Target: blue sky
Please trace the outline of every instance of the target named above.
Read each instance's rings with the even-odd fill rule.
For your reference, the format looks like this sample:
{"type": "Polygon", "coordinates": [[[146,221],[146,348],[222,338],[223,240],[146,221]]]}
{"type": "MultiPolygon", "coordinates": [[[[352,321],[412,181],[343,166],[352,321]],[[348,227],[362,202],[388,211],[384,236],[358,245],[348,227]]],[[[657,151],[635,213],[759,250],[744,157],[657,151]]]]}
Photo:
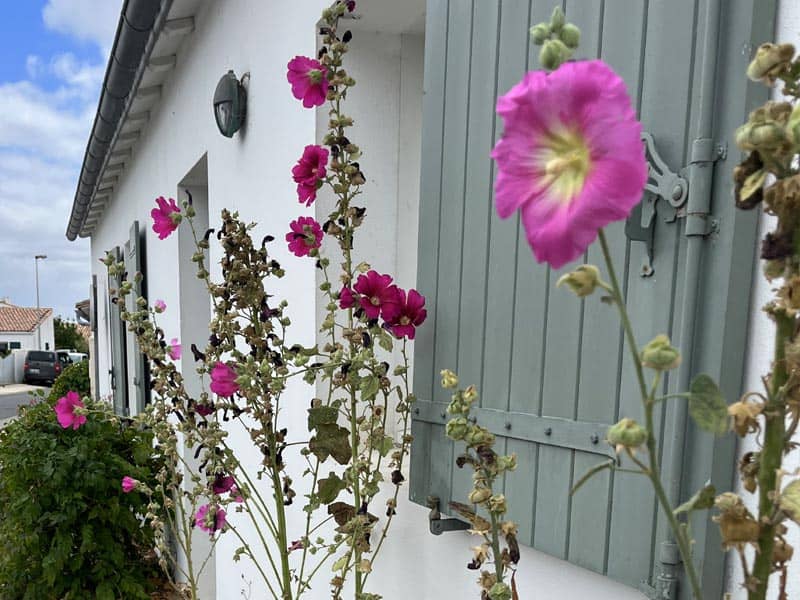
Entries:
{"type": "Polygon", "coordinates": [[[64,235],[80,169],[119,15],[121,0],[0,0],[0,75],[0,297],[22,306],[35,306],[34,254],[46,254],[48,259],[40,263],[39,276],[41,305],[51,307],[57,315],[74,318],[74,303],[88,297],[89,265],[88,241],[68,242],[64,235]]]}

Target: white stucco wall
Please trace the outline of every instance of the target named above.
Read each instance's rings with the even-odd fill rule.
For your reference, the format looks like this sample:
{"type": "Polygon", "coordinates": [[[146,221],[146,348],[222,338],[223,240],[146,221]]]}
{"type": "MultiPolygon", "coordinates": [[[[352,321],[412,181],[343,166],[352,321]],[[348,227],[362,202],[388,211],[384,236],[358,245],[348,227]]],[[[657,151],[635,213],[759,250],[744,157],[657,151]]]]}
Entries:
{"type": "MultiPolygon", "coordinates": [[[[762,277],[762,263],[757,252],[755,258],[757,275],[752,288],[750,320],[748,324],[748,336],[745,390],[763,391],[762,376],[770,371],[774,348],[774,324],[761,309],[772,297],[772,286],[762,277]]],[[[791,43],[800,48],[800,4],[795,0],[780,0],[774,41],[791,43]]],[[[788,598],[800,598],[800,528],[790,522],[787,540],[796,550],[789,567],[789,582],[787,590],[788,598]]],[[[729,582],[731,586],[732,600],[745,600],[748,594],[739,585],[743,580],[743,573],[739,562],[734,553],[729,554],[729,582]]],[[[775,228],[775,218],[761,213],[759,238],[775,228]]],[[[793,451],[784,462],[784,469],[789,472],[800,469],[800,453],[793,451]]],[[[736,491],[746,500],[751,511],[757,515],[757,497],[747,492],[739,483],[736,491]]],[[[751,451],[757,451],[758,447],[752,435],[739,445],[740,456],[751,451]]],[[[777,577],[773,576],[770,600],[778,598],[777,577]]],[[[778,100],[781,94],[776,90],[772,96],[778,100]]],[[[795,439],[800,443],[800,435],[795,439]]]]}

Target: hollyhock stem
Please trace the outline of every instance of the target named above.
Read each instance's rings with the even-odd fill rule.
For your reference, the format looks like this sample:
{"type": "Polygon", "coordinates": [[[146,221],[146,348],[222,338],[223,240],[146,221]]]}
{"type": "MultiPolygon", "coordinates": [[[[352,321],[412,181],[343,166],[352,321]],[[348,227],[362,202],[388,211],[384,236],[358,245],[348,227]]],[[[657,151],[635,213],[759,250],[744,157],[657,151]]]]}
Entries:
{"type": "Polygon", "coordinates": [[[636,373],[645,415],[645,427],[648,435],[646,445],[648,453],[649,465],[645,473],[651,481],[658,501],[666,517],[676,541],[695,600],[703,600],[701,587],[691,554],[691,543],[687,538],[686,533],[675,516],[662,483],[654,427],[655,385],[652,392],[648,392],[639,350],[628,313],[604,231],[600,228],[598,235],[604,259],[610,280],[610,291],[614,302],[618,309],[625,333],[627,342],[636,373]]]}
{"type": "Polygon", "coordinates": [[[770,381],[769,396],[763,412],[765,416],[763,446],[760,454],[758,476],[759,502],[759,521],[761,525],[758,540],[758,548],[751,576],[755,579],[755,589],[748,594],[749,600],[762,600],[766,598],[769,580],[773,565],[773,553],[775,541],[775,525],[772,518],[775,508],[774,494],[777,483],[777,472],[781,466],[786,437],[786,407],[782,389],[788,379],[785,357],[785,344],[792,339],[794,332],[794,320],[784,314],[777,314],[773,372],[770,381]]]}

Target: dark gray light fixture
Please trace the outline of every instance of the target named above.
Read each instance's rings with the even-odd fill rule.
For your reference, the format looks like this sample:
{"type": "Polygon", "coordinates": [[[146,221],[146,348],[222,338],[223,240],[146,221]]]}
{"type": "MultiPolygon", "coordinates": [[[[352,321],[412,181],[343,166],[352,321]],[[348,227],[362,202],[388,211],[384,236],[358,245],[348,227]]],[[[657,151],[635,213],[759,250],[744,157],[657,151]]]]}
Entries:
{"type": "MultiPolygon", "coordinates": [[[[216,123],[221,134],[230,138],[239,130],[245,121],[247,96],[245,88],[233,71],[229,70],[220,80],[214,93],[213,106],[216,123]]],[[[242,79],[248,76],[245,74],[242,79]]]]}

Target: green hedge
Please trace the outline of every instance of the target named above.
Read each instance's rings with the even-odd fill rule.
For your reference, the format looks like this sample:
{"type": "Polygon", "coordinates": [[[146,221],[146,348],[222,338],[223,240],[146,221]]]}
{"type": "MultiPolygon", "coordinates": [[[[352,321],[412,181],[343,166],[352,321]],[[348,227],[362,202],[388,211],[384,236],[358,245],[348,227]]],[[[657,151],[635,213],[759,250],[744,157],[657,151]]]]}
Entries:
{"type": "MultiPolygon", "coordinates": [[[[136,491],[125,495],[121,489],[121,477],[128,475],[153,486],[152,436],[112,421],[106,405],[90,403],[87,408],[104,411],[104,415],[90,414],[87,423],[77,430],[62,429],[56,421],[52,402],[43,398],[39,403],[21,409],[19,418],[0,430],[0,598],[29,600],[96,599],[104,600],[148,598],[148,581],[158,573],[152,558],[153,538],[150,529],[141,525],[141,517],[146,511],[147,497],[136,491]]],[[[78,380],[87,367],[77,364],[65,370],[58,382],[78,380]]],[[[54,387],[54,396],[64,395],[54,387]]]]}
{"type": "Polygon", "coordinates": [[[51,403],[55,402],[69,391],[74,391],[79,393],[82,397],[90,395],[89,361],[85,360],[67,366],[57,378],[54,382],[48,397],[51,403]]]}

